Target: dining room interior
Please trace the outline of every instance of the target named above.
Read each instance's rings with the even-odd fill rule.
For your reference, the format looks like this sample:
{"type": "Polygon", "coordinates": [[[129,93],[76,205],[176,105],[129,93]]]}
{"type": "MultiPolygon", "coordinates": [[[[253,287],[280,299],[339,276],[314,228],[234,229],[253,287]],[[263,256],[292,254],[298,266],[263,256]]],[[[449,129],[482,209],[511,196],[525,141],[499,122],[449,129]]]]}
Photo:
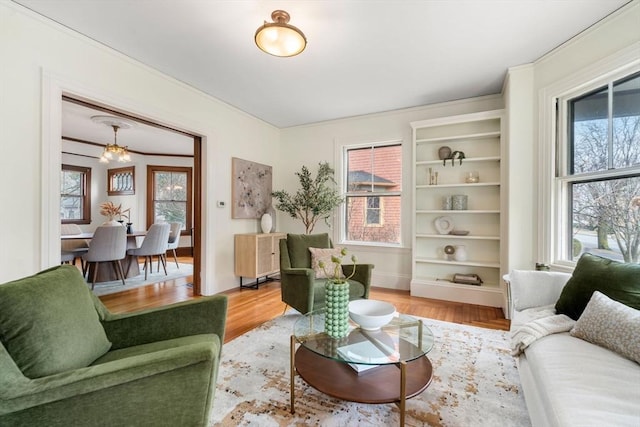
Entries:
{"type": "Polygon", "coordinates": [[[73,263],[81,270],[89,285],[98,296],[155,283],[179,283],[189,286],[193,295],[199,295],[199,288],[194,281],[194,271],[199,271],[197,225],[199,215],[198,178],[194,171],[197,164],[200,140],[197,136],[104,106],[66,96],[62,96],[60,219],[61,262],[73,263]],[[115,225],[124,230],[124,237],[116,240],[123,245],[124,254],[113,254],[116,249],[114,238],[96,238],[97,229],[115,225]],[[158,230],[164,233],[159,241],[158,230]]]}

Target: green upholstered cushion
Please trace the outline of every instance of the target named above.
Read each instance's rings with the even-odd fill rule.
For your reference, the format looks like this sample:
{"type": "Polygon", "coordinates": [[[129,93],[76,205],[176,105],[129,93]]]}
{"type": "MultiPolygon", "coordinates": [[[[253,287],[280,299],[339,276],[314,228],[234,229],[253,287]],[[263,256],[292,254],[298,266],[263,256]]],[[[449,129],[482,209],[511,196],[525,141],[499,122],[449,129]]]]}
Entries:
{"type": "Polygon", "coordinates": [[[37,378],[87,366],[108,351],[111,345],[99,320],[90,292],[79,271],[74,266],[65,265],[45,270],[35,275],[17,280],[0,286],[0,338],[4,346],[24,375],[30,378],[37,378]]]}
{"type": "Polygon", "coordinates": [[[563,289],[555,307],[558,314],[564,314],[576,320],[581,316],[594,291],[598,291],[612,299],[635,309],[640,309],[640,264],[623,263],[586,253],[579,259],[571,277],[563,289]]]}
{"type": "Polygon", "coordinates": [[[329,236],[327,233],[310,235],[300,234],[287,234],[287,247],[292,268],[311,268],[311,256],[309,248],[330,248],[331,244],[329,236]]]}

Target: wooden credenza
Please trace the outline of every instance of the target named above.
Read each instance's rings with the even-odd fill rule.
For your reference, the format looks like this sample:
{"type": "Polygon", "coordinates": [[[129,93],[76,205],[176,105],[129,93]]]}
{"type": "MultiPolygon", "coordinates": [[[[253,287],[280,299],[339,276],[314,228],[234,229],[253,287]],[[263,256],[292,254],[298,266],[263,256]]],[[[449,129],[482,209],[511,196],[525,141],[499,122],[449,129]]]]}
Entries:
{"type": "Polygon", "coordinates": [[[280,269],[279,262],[279,240],[286,237],[286,233],[276,233],[263,234],[253,233],[235,235],[234,249],[235,253],[235,275],[240,277],[240,284],[241,288],[257,288],[260,282],[260,278],[265,278],[265,281],[269,279],[269,275],[278,273],[280,269]],[[248,278],[255,279],[255,283],[247,286],[243,284],[243,278],[248,278]]]}

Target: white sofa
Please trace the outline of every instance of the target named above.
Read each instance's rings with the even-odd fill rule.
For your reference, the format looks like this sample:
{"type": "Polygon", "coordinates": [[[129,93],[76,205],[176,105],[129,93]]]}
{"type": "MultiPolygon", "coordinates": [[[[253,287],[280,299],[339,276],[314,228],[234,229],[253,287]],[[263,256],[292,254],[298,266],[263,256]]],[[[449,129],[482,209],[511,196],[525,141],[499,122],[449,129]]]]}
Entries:
{"type": "MultiPolygon", "coordinates": [[[[528,345],[518,357],[518,367],[525,399],[533,427],[576,426],[621,426],[640,427],[640,365],[612,351],[562,332],[545,336],[528,345]]],[[[510,293],[511,331],[515,333],[522,326],[533,320],[556,314],[554,307],[565,284],[571,275],[562,273],[530,271],[513,271],[507,277],[510,293]]]]}

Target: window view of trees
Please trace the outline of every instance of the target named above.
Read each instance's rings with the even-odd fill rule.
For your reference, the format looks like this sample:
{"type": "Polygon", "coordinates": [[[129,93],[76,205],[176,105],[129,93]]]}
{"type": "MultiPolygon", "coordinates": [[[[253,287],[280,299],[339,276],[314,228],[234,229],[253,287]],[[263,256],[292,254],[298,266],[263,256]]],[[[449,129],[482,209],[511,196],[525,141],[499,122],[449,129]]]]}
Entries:
{"type": "Polygon", "coordinates": [[[152,179],[153,183],[152,191],[153,199],[153,222],[181,222],[183,230],[190,226],[191,198],[191,172],[190,168],[160,167],[153,167],[152,179]]]}
{"type": "Polygon", "coordinates": [[[61,196],[60,207],[60,218],[63,223],[81,223],[90,221],[90,197],[89,193],[90,185],[90,169],[83,167],[67,165],[62,165],[61,176],[61,185],[60,192],[61,196]]]}
{"type": "Polygon", "coordinates": [[[376,145],[347,149],[346,154],[346,164],[347,176],[345,192],[346,223],[345,228],[347,241],[354,241],[399,244],[401,236],[401,202],[402,156],[400,143],[391,145],[376,145]]]}
{"type": "Polygon", "coordinates": [[[570,125],[570,140],[568,192],[571,205],[572,236],[571,255],[569,259],[577,259],[581,253],[587,251],[603,256],[628,262],[638,262],[640,253],[640,74],[636,74],[569,102],[570,125]]]}

